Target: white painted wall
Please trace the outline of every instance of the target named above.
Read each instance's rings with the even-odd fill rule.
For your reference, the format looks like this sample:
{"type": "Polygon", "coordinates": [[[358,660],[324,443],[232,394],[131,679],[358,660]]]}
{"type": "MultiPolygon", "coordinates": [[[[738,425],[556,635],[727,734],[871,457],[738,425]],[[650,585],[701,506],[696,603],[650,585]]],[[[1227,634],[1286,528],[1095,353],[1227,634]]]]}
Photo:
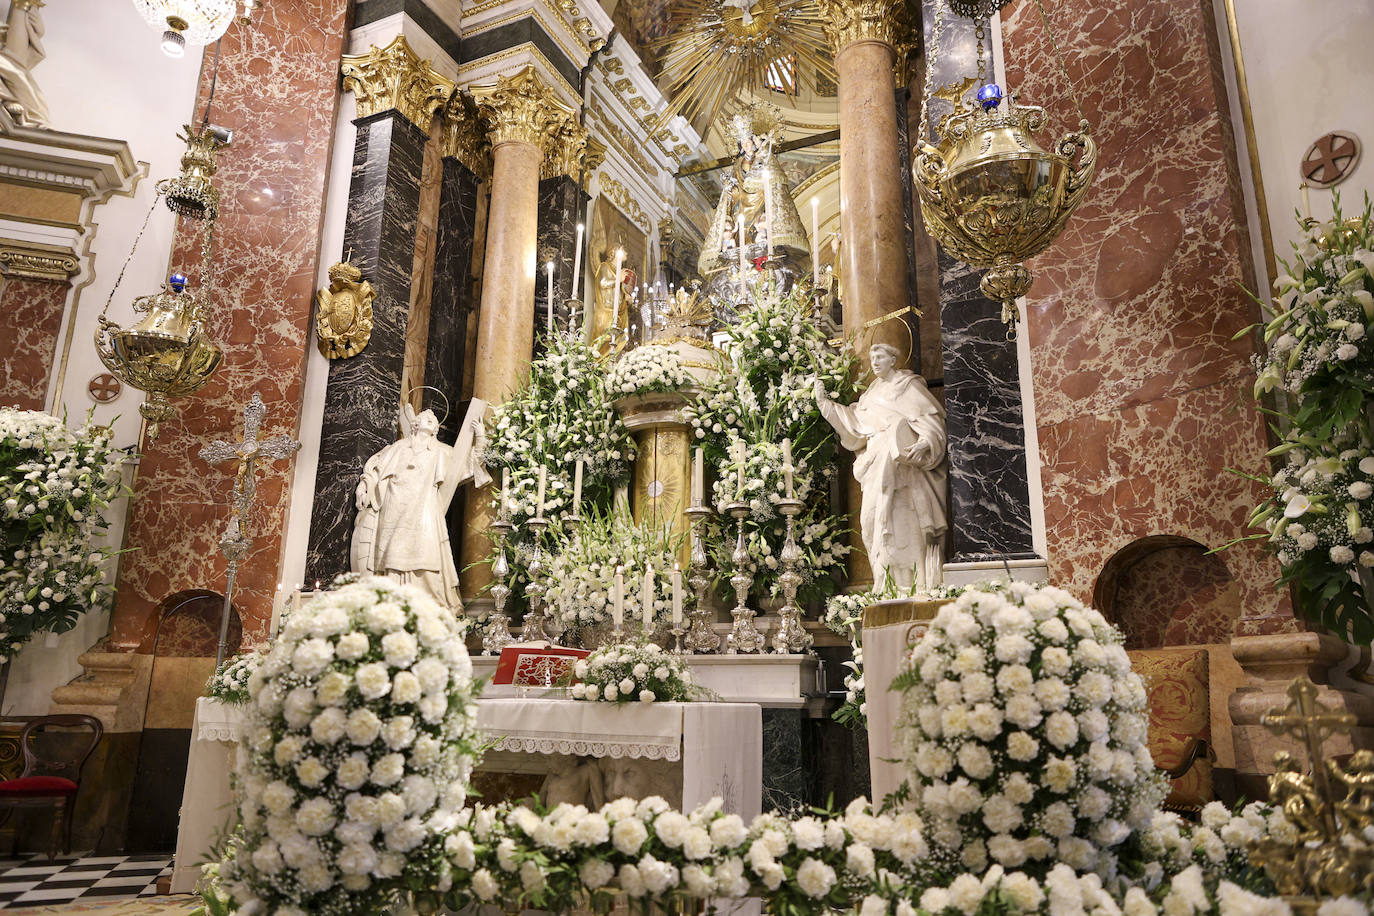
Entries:
{"type": "MultiPolygon", "coordinates": [[[[183,145],[174,135],[191,119],[201,55],[192,48],[182,60],[172,60],[159,51],[159,35],[147,26],[127,0],[63,0],[43,8],[46,58],[34,72],[49,105],[54,130],[126,140],[136,159],[149,163],[149,178],[140,182],[133,198],[117,196],[95,210],[96,232],[91,246],[93,279],[70,296],[48,397],[56,391],[62,344],[75,306],[75,329],[60,402],[54,408],[77,424],[94,403],[86,391],[88,380],[105,371],[91,345],[97,319],[153,199],[155,180],[176,174],[183,145]]],[[[5,693],[3,715],[47,714],[52,689],[82,673],[75,658],[108,632],[108,613],[84,618],[72,632],[30,644],[13,663],[5,693]]],[[[156,291],[166,270],[173,229],[172,214],[161,206],[154,215],[109,312],[112,319],[128,324],[132,298],[156,291]]],[[[95,418],[104,423],[116,417],[116,442],[122,445],[137,443],[139,393],[127,387],[113,403],[96,407],[95,418]]],[[[111,543],[122,542],[126,507],[122,501],[112,509],[111,543]]]]}
{"type": "MultiPolygon", "coordinates": [[[[1374,73],[1374,17],[1368,0],[1235,0],[1235,9],[1276,256],[1287,257],[1300,230],[1293,214],[1301,206],[1299,162],[1309,145],[1321,135],[1336,128],[1356,134],[1367,148],[1355,172],[1334,190],[1341,192],[1347,212],[1362,203],[1365,190],[1374,190],[1374,149],[1374,107],[1369,104],[1367,88],[1374,73]]],[[[1310,191],[1312,215],[1319,219],[1331,217],[1331,191],[1310,191]]],[[[1218,21],[1224,56],[1229,56],[1225,17],[1218,21]]]]}

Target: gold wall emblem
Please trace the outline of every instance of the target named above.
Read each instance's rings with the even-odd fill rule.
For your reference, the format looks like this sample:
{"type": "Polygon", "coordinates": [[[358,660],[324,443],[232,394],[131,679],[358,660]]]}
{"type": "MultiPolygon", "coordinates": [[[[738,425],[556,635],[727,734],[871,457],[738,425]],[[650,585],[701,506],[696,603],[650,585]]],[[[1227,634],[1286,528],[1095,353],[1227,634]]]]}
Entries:
{"type": "Polygon", "coordinates": [[[373,325],[372,306],[376,293],[370,283],[362,279],[361,270],[344,260],[329,268],[330,287],[318,290],[316,297],[317,306],[316,327],[318,345],[322,354],[331,359],[354,357],[367,346],[373,325]]]}

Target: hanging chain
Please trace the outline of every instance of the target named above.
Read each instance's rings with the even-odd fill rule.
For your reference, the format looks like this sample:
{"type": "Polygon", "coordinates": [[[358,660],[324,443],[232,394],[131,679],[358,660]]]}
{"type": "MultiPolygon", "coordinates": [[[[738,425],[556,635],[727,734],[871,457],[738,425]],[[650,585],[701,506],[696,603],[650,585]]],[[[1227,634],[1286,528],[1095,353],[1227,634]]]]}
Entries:
{"type": "Polygon", "coordinates": [[[1085,130],[1089,127],[1089,123],[1083,115],[1074,85],[1069,76],[1062,53],[1050,24],[1046,11],[1041,0],[1035,0],[1047,37],[1050,43],[1063,78],[1068,88],[1070,98],[1079,120],[1081,130],[1085,130]]]}
{"type": "Polygon", "coordinates": [[[987,19],[981,17],[976,20],[975,33],[977,44],[978,84],[980,87],[987,84],[986,67],[986,52],[985,47],[987,19]]]}
{"type": "Polygon", "coordinates": [[[920,120],[921,140],[924,145],[931,133],[928,117],[928,109],[929,101],[932,96],[934,75],[938,59],[940,35],[943,27],[944,15],[944,2],[937,2],[929,50],[925,62],[924,84],[920,107],[920,120]]]}
{"type": "Polygon", "coordinates": [[[160,188],[155,194],[153,200],[132,246],[111,289],[101,313],[101,320],[105,318],[109,307],[124,277],[126,271],[150,222],[151,216],[161,198],[160,188]]]}

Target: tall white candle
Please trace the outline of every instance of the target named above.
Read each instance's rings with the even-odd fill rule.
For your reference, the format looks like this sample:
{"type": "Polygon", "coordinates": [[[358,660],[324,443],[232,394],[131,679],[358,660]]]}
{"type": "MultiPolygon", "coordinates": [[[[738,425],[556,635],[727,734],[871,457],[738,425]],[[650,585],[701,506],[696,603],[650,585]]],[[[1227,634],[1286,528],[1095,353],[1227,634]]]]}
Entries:
{"type": "Polygon", "coordinates": [[[765,231],[768,257],[771,259],[773,255],[774,244],[773,233],[773,210],[771,188],[766,177],[765,177],[764,195],[765,213],[765,231]]]}
{"type": "Polygon", "coordinates": [[[546,263],[547,291],[547,332],[551,334],[553,330],[554,314],[554,263],[550,261],[546,263]]]}
{"type": "Polygon", "coordinates": [[[616,253],[615,262],[614,284],[612,318],[612,327],[618,327],[620,302],[621,298],[621,285],[622,271],[625,254],[624,249],[617,249],[616,253]]]}
{"type": "Polygon", "coordinates": [[[1300,182],[1300,188],[1303,214],[1304,218],[1311,218],[1311,212],[1309,190],[1309,186],[1306,181],[1300,182]]]}
{"type": "Polygon", "coordinates": [[[791,500],[794,496],[794,472],[792,452],[790,439],[784,439],[782,444],[783,454],[783,468],[785,480],[786,497],[791,500]]]}
{"type": "Polygon", "coordinates": [[[581,300],[581,291],[579,286],[582,252],[582,244],[584,229],[584,224],[578,223],[576,229],[576,238],[574,255],[573,272],[571,293],[572,299],[581,300]]]}
{"type": "Polygon", "coordinates": [[[682,591],[682,577],[679,564],[675,564],[671,576],[672,598],[672,622],[674,627],[679,627],[682,621],[683,606],[682,591]]]}
{"type": "Polygon", "coordinates": [[[547,484],[547,470],[545,466],[541,466],[539,470],[536,507],[536,517],[542,518],[544,514],[544,510],[547,484]]]}
{"type": "Polygon", "coordinates": [[[509,517],[508,508],[508,503],[510,484],[510,470],[508,466],[502,469],[502,484],[499,498],[500,502],[498,514],[502,522],[507,521],[509,517]]]}
{"type": "Polygon", "coordinates": [[[691,497],[693,507],[698,507],[702,505],[704,498],[704,453],[702,447],[697,447],[694,452],[691,497]]]}
{"type": "Polygon", "coordinates": [[[743,276],[745,269],[746,262],[745,245],[745,231],[743,214],[738,214],[737,218],[738,262],[739,270],[743,276]]]}
{"type": "Polygon", "coordinates": [[[624,601],[624,589],[623,566],[616,566],[612,607],[612,617],[615,628],[619,629],[623,623],[624,601]]]}
{"type": "Polygon", "coordinates": [[[735,449],[735,458],[737,466],[737,499],[742,500],[744,495],[745,481],[745,449],[743,441],[738,440],[734,443],[735,449]]]}
{"type": "Polygon", "coordinates": [[[584,459],[579,457],[576,462],[575,468],[573,502],[572,507],[574,515],[580,515],[580,505],[583,481],[584,459]]]}
{"type": "Polygon", "coordinates": [[[819,200],[817,196],[813,196],[810,201],[812,218],[811,249],[813,265],[813,286],[819,288],[820,284],[819,231],[819,200]]]}
{"type": "Polygon", "coordinates": [[[655,576],[653,567],[650,562],[646,568],[641,591],[641,612],[643,629],[647,631],[652,628],[654,605],[654,594],[655,576]]]}

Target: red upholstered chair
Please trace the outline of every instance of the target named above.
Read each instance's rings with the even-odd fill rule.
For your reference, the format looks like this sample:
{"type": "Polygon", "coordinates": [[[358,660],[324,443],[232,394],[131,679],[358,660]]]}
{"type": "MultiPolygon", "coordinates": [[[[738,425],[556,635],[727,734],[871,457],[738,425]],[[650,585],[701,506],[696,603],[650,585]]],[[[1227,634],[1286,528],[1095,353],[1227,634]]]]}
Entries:
{"type": "Polygon", "coordinates": [[[21,777],[0,782],[0,807],[7,817],[14,808],[55,807],[49,853],[49,861],[56,857],[58,837],[62,836],[64,853],[70,854],[73,809],[83,767],[103,735],[103,726],[97,718],[82,713],[45,716],[29,721],[21,731],[20,740],[25,762],[21,777]],[[76,729],[80,731],[49,735],[45,738],[42,734],[47,729],[76,729]]]}

